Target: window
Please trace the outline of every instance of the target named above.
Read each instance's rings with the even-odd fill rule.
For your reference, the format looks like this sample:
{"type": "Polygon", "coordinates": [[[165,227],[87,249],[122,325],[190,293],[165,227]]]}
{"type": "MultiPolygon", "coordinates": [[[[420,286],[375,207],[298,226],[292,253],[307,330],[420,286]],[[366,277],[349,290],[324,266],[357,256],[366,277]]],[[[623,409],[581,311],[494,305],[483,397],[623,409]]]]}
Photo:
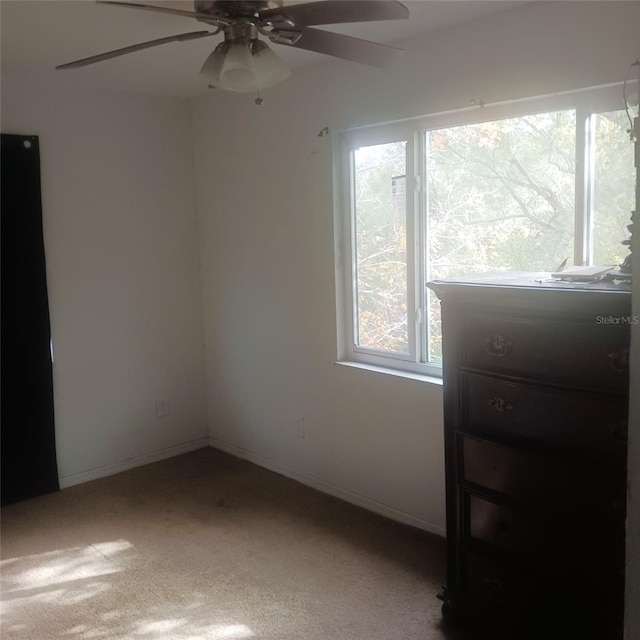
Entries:
{"type": "Polygon", "coordinates": [[[439,302],[425,286],[429,280],[495,270],[552,271],[561,263],[619,265],[628,251],[621,243],[626,237],[634,200],[633,150],[619,87],[614,87],[440,114],[414,120],[342,132],[336,137],[338,193],[336,244],[340,261],[338,288],[339,298],[340,359],[430,375],[440,375],[441,349],[439,302]]]}

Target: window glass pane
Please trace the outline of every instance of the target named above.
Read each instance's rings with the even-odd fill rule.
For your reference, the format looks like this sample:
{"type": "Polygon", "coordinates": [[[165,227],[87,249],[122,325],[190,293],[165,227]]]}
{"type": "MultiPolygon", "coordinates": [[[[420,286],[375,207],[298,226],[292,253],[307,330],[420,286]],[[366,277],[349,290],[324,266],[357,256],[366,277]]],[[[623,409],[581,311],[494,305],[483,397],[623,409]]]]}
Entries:
{"type": "Polygon", "coordinates": [[[355,341],[358,346],[391,352],[409,353],[407,310],[406,196],[406,141],[358,148],[354,153],[355,169],[354,182],[355,196],[356,302],[357,308],[355,341]]]}
{"type": "Polygon", "coordinates": [[[630,222],[630,218],[634,205],[635,174],[634,165],[634,149],[627,131],[629,124],[625,111],[621,110],[595,115],[594,209],[594,249],[593,262],[597,265],[620,265],[629,253],[627,247],[619,243],[630,236],[626,227],[630,222]]]}
{"type": "Polygon", "coordinates": [[[575,111],[562,111],[432,131],[428,135],[428,247],[431,277],[438,278],[492,270],[508,270],[553,271],[560,262],[573,256],[575,171],[575,111]]]}
{"type": "MultiPolygon", "coordinates": [[[[428,279],[435,279],[496,270],[534,271],[552,271],[567,257],[571,263],[573,255],[575,208],[575,110],[566,110],[430,131],[426,133],[427,201],[427,245],[428,279]]],[[[439,305],[434,295],[430,295],[427,308],[429,337],[428,361],[438,362],[440,358],[440,328],[439,305]]]]}

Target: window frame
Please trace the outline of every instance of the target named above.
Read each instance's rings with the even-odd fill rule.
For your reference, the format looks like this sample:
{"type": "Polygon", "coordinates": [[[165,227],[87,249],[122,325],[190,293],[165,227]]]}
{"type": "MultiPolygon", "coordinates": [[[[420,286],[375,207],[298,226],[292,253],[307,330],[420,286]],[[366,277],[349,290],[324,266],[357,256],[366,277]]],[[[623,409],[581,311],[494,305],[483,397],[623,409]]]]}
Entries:
{"type": "Polygon", "coordinates": [[[364,365],[394,371],[439,378],[442,374],[441,364],[426,361],[428,347],[425,328],[429,274],[429,262],[426,254],[427,230],[427,194],[423,189],[426,173],[426,133],[433,130],[525,116],[538,113],[574,109],[576,114],[576,161],[574,255],[575,264],[589,264],[593,256],[593,169],[590,152],[594,141],[595,114],[623,108],[622,82],[600,87],[491,104],[479,104],[459,110],[436,113],[415,118],[342,130],[332,133],[334,160],[334,210],[338,362],[364,365]],[[357,289],[354,176],[354,153],[357,148],[406,141],[407,289],[408,355],[357,346],[357,289]]]}

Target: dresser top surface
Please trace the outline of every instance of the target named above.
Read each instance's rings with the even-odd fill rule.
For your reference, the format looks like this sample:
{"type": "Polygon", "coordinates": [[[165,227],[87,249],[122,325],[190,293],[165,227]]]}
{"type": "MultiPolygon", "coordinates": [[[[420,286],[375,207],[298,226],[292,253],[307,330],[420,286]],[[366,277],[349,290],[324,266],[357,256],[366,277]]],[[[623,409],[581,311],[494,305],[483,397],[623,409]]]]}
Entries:
{"type": "Polygon", "coordinates": [[[631,291],[630,283],[616,281],[602,280],[587,282],[555,279],[550,272],[489,272],[439,280],[434,280],[427,285],[438,293],[445,288],[463,288],[468,289],[489,288],[493,289],[502,288],[509,290],[530,291],[535,290],[559,292],[565,291],[572,292],[593,292],[629,295],[631,291]]]}

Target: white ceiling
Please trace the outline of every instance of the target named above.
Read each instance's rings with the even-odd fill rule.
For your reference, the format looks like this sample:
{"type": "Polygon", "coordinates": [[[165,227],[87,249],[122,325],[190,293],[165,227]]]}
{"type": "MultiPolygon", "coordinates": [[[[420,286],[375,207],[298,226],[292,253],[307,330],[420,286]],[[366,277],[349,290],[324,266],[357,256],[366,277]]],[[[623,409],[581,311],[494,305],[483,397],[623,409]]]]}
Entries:
{"type": "MultiPolygon", "coordinates": [[[[157,95],[191,97],[204,95],[210,91],[198,73],[203,62],[222,36],[181,43],[172,43],[73,70],[54,71],[56,65],[145,41],[206,28],[203,24],[184,17],[97,4],[90,0],[0,0],[2,73],[10,77],[17,75],[35,80],[64,86],[138,92],[157,95]]],[[[378,42],[391,43],[513,7],[518,1],[496,0],[408,0],[403,3],[410,9],[409,20],[363,23],[325,27],[329,30],[378,42]]],[[[272,45],[285,64],[299,74],[305,66],[331,60],[328,56],[277,45],[272,45]]],[[[193,11],[193,2],[186,0],[161,1],[147,0],[148,3],[193,11]]],[[[296,4],[303,0],[284,3],[296,4]]]]}

